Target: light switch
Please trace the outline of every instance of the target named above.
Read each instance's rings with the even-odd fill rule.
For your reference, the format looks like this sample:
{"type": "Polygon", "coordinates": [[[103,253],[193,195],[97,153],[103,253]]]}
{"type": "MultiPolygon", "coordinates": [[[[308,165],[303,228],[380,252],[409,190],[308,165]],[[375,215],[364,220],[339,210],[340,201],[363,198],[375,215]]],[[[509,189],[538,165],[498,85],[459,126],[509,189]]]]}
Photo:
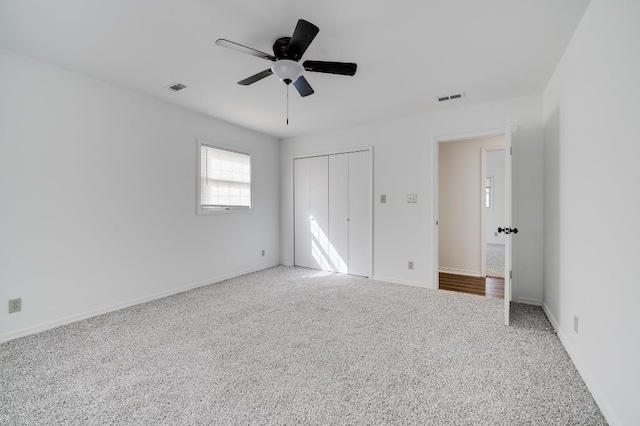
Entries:
{"type": "Polygon", "coordinates": [[[408,194],[407,197],[407,203],[417,203],[417,194],[408,194]]]}

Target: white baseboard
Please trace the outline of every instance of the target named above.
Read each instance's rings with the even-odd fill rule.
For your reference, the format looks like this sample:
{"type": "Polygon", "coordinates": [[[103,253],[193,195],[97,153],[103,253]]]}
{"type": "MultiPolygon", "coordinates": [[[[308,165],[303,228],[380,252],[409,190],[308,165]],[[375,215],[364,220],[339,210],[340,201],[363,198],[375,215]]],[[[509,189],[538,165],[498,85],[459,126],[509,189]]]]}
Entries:
{"type": "Polygon", "coordinates": [[[512,300],[513,302],[531,305],[538,306],[542,306],[542,301],[537,299],[532,299],[519,297],[512,300]]]}
{"type": "Polygon", "coordinates": [[[550,322],[556,331],[560,340],[590,392],[603,414],[609,425],[614,426],[618,426],[622,424],[614,413],[612,407],[583,362],[581,360],[575,348],[571,345],[566,337],[566,333],[561,329],[557,320],[551,313],[544,301],[542,307],[550,322]]]}
{"type": "Polygon", "coordinates": [[[543,310],[545,313],[550,322],[556,331],[560,330],[559,329],[559,325],[556,319],[555,318],[551,313],[546,304],[543,301],[542,306],[543,310]]]}
{"type": "Polygon", "coordinates": [[[243,271],[228,274],[197,283],[187,285],[164,291],[114,304],[104,307],[42,323],[27,327],[21,329],[0,334],[0,343],[6,342],[11,340],[44,331],[57,327],[114,311],[180,293],[196,288],[233,278],[250,273],[274,267],[279,265],[279,263],[270,265],[261,266],[243,271]]]}
{"type": "Polygon", "coordinates": [[[280,262],[280,265],[285,266],[293,267],[294,265],[293,261],[286,261],[284,262],[280,262]]]}
{"type": "Polygon", "coordinates": [[[372,279],[378,281],[382,281],[392,283],[412,286],[417,287],[433,289],[433,285],[432,284],[416,281],[406,280],[390,277],[381,276],[377,275],[373,275],[372,279]]]}
{"type": "Polygon", "coordinates": [[[459,269],[454,268],[440,267],[439,270],[440,273],[444,273],[460,275],[476,277],[482,277],[482,274],[478,271],[459,269]]]}

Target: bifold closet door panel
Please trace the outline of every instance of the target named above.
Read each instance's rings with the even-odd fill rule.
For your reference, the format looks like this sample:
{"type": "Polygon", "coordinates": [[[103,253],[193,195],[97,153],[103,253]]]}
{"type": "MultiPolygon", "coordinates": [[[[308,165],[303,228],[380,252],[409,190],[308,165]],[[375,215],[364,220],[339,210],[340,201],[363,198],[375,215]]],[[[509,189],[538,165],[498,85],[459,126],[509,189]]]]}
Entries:
{"type": "Polygon", "coordinates": [[[372,268],[372,215],[371,160],[371,151],[349,152],[349,171],[348,175],[349,205],[349,237],[348,264],[349,274],[370,277],[372,268]]]}
{"type": "Polygon", "coordinates": [[[309,158],[310,164],[309,168],[310,178],[309,182],[310,208],[310,221],[308,227],[310,231],[311,247],[311,256],[313,260],[313,268],[324,270],[331,270],[329,266],[329,250],[328,229],[329,225],[328,202],[328,156],[321,156],[309,158]]]}
{"type": "Polygon", "coordinates": [[[311,255],[310,209],[310,164],[309,159],[304,158],[294,160],[294,229],[294,265],[308,267],[313,267],[313,259],[311,255]]]}
{"type": "Polygon", "coordinates": [[[329,258],[329,262],[330,270],[345,274],[349,272],[348,264],[349,248],[349,187],[348,183],[349,175],[349,154],[338,154],[329,156],[329,258]]]}

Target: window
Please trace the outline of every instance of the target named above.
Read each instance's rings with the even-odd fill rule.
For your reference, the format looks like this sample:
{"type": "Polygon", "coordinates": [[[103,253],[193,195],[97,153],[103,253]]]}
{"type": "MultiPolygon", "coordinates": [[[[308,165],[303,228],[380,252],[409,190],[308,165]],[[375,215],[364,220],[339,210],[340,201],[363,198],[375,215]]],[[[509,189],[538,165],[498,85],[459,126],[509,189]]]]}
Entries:
{"type": "Polygon", "coordinates": [[[492,189],[493,180],[493,176],[486,178],[485,189],[485,204],[486,208],[492,208],[492,201],[493,193],[492,189]]]}
{"type": "Polygon", "coordinates": [[[198,213],[207,213],[222,212],[234,210],[250,210],[252,198],[251,193],[251,156],[246,153],[237,152],[204,144],[199,141],[200,173],[198,193],[199,193],[198,213]]]}

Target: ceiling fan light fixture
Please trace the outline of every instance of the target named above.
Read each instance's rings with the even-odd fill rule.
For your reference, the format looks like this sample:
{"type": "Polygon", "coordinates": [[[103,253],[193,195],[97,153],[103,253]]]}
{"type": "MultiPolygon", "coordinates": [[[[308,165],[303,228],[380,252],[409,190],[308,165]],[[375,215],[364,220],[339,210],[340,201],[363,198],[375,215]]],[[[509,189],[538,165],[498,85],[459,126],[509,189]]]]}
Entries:
{"type": "Polygon", "coordinates": [[[292,60],[284,59],[279,59],[272,65],[271,69],[281,81],[288,85],[289,84],[296,81],[303,73],[304,69],[298,62],[292,60]]]}

